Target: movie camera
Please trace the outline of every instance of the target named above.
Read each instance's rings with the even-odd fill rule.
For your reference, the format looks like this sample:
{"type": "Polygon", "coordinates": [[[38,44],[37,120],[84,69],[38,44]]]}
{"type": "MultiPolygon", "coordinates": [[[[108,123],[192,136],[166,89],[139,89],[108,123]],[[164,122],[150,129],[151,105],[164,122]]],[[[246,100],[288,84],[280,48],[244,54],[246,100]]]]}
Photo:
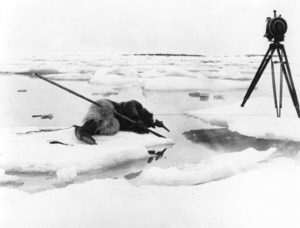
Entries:
{"type": "Polygon", "coordinates": [[[277,16],[276,14],[276,10],[274,10],[274,18],[268,17],[267,16],[266,32],[264,36],[265,37],[270,41],[279,42],[284,41],[284,36],[287,31],[288,26],[286,20],[285,20],[280,16],[282,15],[277,16]]]}
{"type": "Polygon", "coordinates": [[[266,33],[265,36],[271,43],[248,89],[244,97],[243,101],[241,105],[243,107],[249,98],[257,84],[267,66],[270,61],[271,63],[271,71],[273,90],[274,102],[276,110],[277,118],[281,116],[282,101],[283,87],[283,77],[285,78],[289,92],[291,97],[297,114],[300,119],[300,109],[296,91],[293,80],[291,71],[288,60],[286,51],[284,45],[279,42],[284,41],[284,36],[287,31],[287,22],[280,16],[282,15],[276,16],[276,10],[274,10],[274,18],[267,17],[266,33]],[[279,91],[279,95],[277,95],[276,88],[275,74],[274,65],[278,63],[280,64],[280,72],[279,91]],[[278,61],[274,61],[273,58],[274,53],[277,54],[278,61]],[[279,106],[278,103],[278,98],[279,100],[279,106]]]}

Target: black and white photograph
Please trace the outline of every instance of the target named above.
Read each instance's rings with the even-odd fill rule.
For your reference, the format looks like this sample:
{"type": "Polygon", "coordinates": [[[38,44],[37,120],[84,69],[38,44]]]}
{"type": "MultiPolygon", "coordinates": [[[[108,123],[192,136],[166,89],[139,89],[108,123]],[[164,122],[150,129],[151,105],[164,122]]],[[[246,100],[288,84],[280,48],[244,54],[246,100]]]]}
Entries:
{"type": "Polygon", "coordinates": [[[0,0],[0,204],[0,227],[7,228],[232,228],[300,228],[300,103],[300,2],[295,0],[227,0],[12,0],[0,0]]]}

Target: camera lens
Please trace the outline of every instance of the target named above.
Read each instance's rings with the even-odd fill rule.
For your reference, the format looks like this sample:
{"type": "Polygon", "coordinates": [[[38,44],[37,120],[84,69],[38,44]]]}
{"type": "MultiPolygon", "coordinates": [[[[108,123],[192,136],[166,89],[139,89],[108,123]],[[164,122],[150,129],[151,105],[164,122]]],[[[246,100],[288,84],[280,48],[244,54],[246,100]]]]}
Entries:
{"type": "Polygon", "coordinates": [[[285,34],[287,30],[287,25],[286,21],[282,18],[276,18],[272,19],[272,20],[269,25],[269,29],[271,33],[274,37],[279,36],[281,36],[285,34]]]}

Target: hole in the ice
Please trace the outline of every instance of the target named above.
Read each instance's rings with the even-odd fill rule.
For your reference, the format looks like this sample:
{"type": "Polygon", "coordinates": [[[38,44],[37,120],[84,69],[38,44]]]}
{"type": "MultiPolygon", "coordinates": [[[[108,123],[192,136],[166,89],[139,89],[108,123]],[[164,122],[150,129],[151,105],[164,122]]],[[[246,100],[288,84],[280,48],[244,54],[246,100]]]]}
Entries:
{"type": "Polygon", "coordinates": [[[214,151],[235,152],[244,150],[250,147],[254,148],[259,151],[266,150],[272,147],[276,147],[280,151],[292,155],[296,153],[300,150],[300,142],[290,141],[286,140],[270,139],[259,138],[243,135],[237,132],[233,132],[225,128],[220,128],[218,129],[207,129],[193,130],[183,133],[185,137],[195,143],[199,143],[214,151]]]}

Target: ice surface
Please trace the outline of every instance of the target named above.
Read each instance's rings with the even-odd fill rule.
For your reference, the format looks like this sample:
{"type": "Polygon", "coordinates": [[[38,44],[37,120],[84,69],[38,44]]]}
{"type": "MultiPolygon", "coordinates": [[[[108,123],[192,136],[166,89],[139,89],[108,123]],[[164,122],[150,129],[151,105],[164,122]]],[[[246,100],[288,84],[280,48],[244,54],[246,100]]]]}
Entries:
{"type": "MultiPolygon", "coordinates": [[[[134,85],[139,84],[141,83],[139,79],[134,77],[125,77],[124,75],[120,74],[120,71],[114,70],[110,68],[104,68],[102,69],[97,71],[93,77],[91,78],[89,82],[92,84],[101,85],[122,86],[127,85],[134,85]]],[[[129,73],[129,74],[133,74],[130,70],[129,73]]],[[[121,71],[121,72],[125,73],[122,71],[121,71]]]]}
{"type": "Polygon", "coordinates": [[[175,69],[177,68],[169,70],[165,73],[165,76],[182,77],[188,78],[187,77],[195,78],[200,77],[198,78],[204,77],[204,75],[200,73],[193,73],[188,71],[184,69],[175,69]]]}
{"type": "Polygon", "coordinates": [[[80,73],[67,73],[53,74],[49,74],[45,76],[47,78],[53,80],[57,80],[78,81],[86,81],[90,79],[93,75],[93,74],[89,72],[87,73],[82,74],[80,73]]]}
{"type": "MultiPolygon", "coordinates": [[[[223,68],[216,72],[210,72],[206,73],[209,78],[217,78],[235,80],[251,80],[255,74],[255,72],[252,72],[252,74],[248,73],[246,75],[245,70],[243,72],[241,69],[223,68]]],[[[250,71],[249,69],[248,71],[250,71]]]]}
{"type": "Polygon", "coordinates": [[[176,77],[161,77],[157,78],[149,79],[145,82],[145,89],[148,90],[167,90],[165,91],[172,90],[190,90],[201,89],[205,87],[202,80],[192,78],[176,77]]]}
{"type": "MultiPolygon", "coordinates": [[[[148,156],[147,148],[154,148],[160,146],[169,146],[173,144],[172,140],[160,138],[152,135],[141,135],[129,132],[120,132],[114,136],[95,136],[98,145],[88,145],[77,141],[74,135],[74,129],[68,129],[64,130],[17,135],[4,133],[0,135],[0,140],[2,148],[0,156],[0,167],[11,172],[53,172],[57,174],[58,178],[62,179],[71,180],[76,176],[76,173],[81,173],[93,170],[100,170],[121,164],[130,161],[145,158],[148,156]],[[57,141],[65,144],[50,144],[51,141],[57,141]]],[[[17,130],[14,131],[26,131],[29,129],[17,130]]]]}
{"type": "Polygon", "coordinates": [[[59,180],[60,181],[65,182],[69,182],[74,181],[77,175],[77,171],[76,168],[68,167],[70,168],[62,168],[57,170],[56,173],[57,177],[59,180]]]}
{"type": "Polygon", "coordinates": [[[5,185],[3,186],[10,185],[22,185],[23,183],[18,177],[13,175],[9,175],[5,174],[5,170],[1,169],[0,170],[0,186],[5,185]]]}
{"type": "Polygon", "coordinates": [[[9,214],[9,212],[4,210],[8,209],[5,207],[10,204],[13,204],[18,201],[23,199],[30,194],[23,192],[19,190],[16,190],[11,188],[1,187],[0,190],[0,224],[1,224],[4,214],[5,213],[9,214]]]}
{"type": "Polygon", "coordinates": [[[217,91],[224,91],[229,89],[233,90],[238,89],[248,88],[248,83],[243,82],[241,81],[219,80],[208,79],[205,77],[201,78],[179,77],[175,77],[170,76],[166,77],[151,78],[146,81],[144,86],[146,90],[150,90],[171,91],[194,90],[217,91]]]}
{"type": "Polygon", "coordinates": [[[156,70],[150,69],[148,70],[147,70],[140,74],[142,78],[151,78],[160,77],[164,76],[165,69],[164,72],[163,72],[156,70]]]}
{"type": "Polygon", "coordinates": [[[300,206],[300,179],[299,175],[300,170],[299,161],[285,158],[279,158],[261,165],[257,169],[248,171],[227,179],[203,185],[174,187],[160,186],[134,186],[123,180],[95,180],[79,184],[70,185],[62,189],[56,189],[33,194],[25,194],[12,189],[0,188],[0,196],[6,196],[0,206],[0,227],[42,227],[47,228],[72,227],[204,227],[217,228],[221,227],[228,228],[235,227],[250,228],[255,227],[260,228],[271,227],[276,228],[287,226],[293,228],[299,227],[298,210],[300,206]]]}
{"type": "MultiPolygon", "coordinates": [[[[151,167],[129,183],[122,179],[94,180],[61,188],[30,194],[4,187],[0,187],[0,227],[160,227],[279,227],[299,227],[300,189],[300,161],[287,158],[271,158],[273,150],[259,152],[251,149],[239,153],[223,154],[198,163],[162,169],[151,167]],[[176,186],[158,186],[156,185],[178,185],[176,186]]],[[[240,57],[210,56],[198,58],[131,56],[106,57],[77,55],[61,56],[52,55],[25,59],[5,65],[1,62],[0,68],[3,75],[10,75],[8,71],[14,72],[35,69],[52,69],[64,73],[59,75],[47,75],[53,79],[86,80],[96,71],[90,84],[81,82],[80,86],[74,82],[63,81],[62,84],[87,96],[113,91],[111,88],[136,85],[143,86],[149,90],[190,90],[203,92],[214,91],[222,91],[228,103],[228,91],[248,88],[249,83],[238,80],[252,77],[262,57],[240,57]],[[209,80],[205,75],[214,78],[209,80]],[[105,89],[99,85],[106,85],[105,89]]],[[[82,173],[120,165],[127,162],[148,157],[147,149],[158,145],[170,145],[172,141],[155,137],[122,132],[112,137],[99,137],[97,146],[85,145],[75,140],[73,129],[60,131],[17,135],[0,130],[0,181],[18,181],[14,176],[6,174],[3,170],[25,172],[54,172],[60,182],[73,182],[82,173]],[[67,145],[50,144],[51,141],[59,141],[67,145]]],[[[79,121],[89,104],[70,103],[73,99],[62,99],[66,93],[45,87],[43,82],[26,77],[5,77],[5,83],[0,84],[2,93],[1,102],[4,108],[0,112],[6,117],[1,120],[2,126],[23,126],[30,125],[31,115],[38,113],[53,113],[55,117],[52,121],[53,126],[67,126],[79,121]],[[61,102],[49,102],[49,94],[54,99],[61,102]],[[52,112],[59,104],[60,112],[52,112]],[[69,106],[77,108],[69,113],[69,106]],[[28,91],[25,93],[17,93],[20,89],[28,91]]],[[[289,138],[298,139],[298,119],[289,99],[284,99],[284,106],[281,120],[275,117],[273,97],[249,100],[244,109],[240,108],[240,103],[200,110],[190,113],[206,122],[229,125],[230,130],[236,130],[243,134],[271,138],[289,138]]],[[[15,132],[35,131],[39,129],[26,127],[25,129],[9,129],[15,132]]],[[[188,148],[184,147],[182,157],[189,153],[188,148]]]]}
{"type": "MultiPolygon", "coordinates": [[[[90,104],[89,103],[79,99],[63,90],[56,87],[42,80],[19,75],[19,76],[13,75],[15,76],[0,77],[0,102],[2,105],[0,109],[0,126],[12,127],[15,126],[42,126],[70,126],[81,121],[90,104]],[[36,118],[32,118],[32,116],[37,114],[51,114],[55,117],[51,120],[39,120],[36,118]],[[16,92],[19,90],[26,90],[27,92],[22,93],[16,92]]],[[[98,93],[102,94],[113,91],[112,87],[108,88],[88,84],[86,81],[59,81],[58,83],[89,98],[96,100],[104,97],[96,97],[91,94],[98,93]]]]}
{"type": "Polygon", "coordinates": [[[206,122],[216,125],[227,125],[231,131],[237,131],[242,134],[256,137],[274,139],[288,139],[298,141],[300,141],[300,123],[292,103],[289,98],[284,100],[284,105],[281,118],[277,118],[274,106],[274,102],[272,97],[261,97],[257,98],[250,98],[243,108],[237,103],[215,107],[188,112],[188,114],[197,117],[206,122]]]}
{"type": "MultiPolygon", "coordinates": [[[[33,194],[29,194],[13,189],[0,187],[0,227],[148,227],[286,227],[299,227],[298,213],[300,206],[300,161],[287,158],[271,158],[273,150],[260,152],[250,149],[239,153],[219,155],[200,163],[163,169],[154,167],[144,171],[129,183],[124,179],[94,180],[33,194]],[[157,186],[155,185],[179,185],[177,186],[157,186]]],[[[64,81],[62,84],[87,96],[109,92],[115,87],[138,85],[150,90],[168,91],[172,90],[215,91],[229,92],[233,90],[247,89],[250,83],[238,80],[252,77],[262,57],[205,57],[197,58],[134,56],[105,57],[76,55],[62,56],[53,55],[26,59],[6,65],[0,64],[0,69],[4,75],[9,75],[4,71],[23,71],[31,69],[53,69],[63,73],[60,78],[55,75],[47,75],[55,80],[67,79],[88,79],[93,72],[98,71],[91,80],[92,84],[84,83],[77,87],[75,82],[64,81]],[[203,75],[215,78],[210,80],[203,75]],[[105,90],[100,85],[107,85],[105,90]]],[[[0,134],[0,179],[17,181],[14,176],[5,174],[3,170],[21,172],[54,172],[60,182],[72,182],[82,173],[120,165],[127,162],[148,157],[147,149],[160,145],[170,145],[172,141],[155,137],[122,132],[112,137],[99,137],[97,146],[86,145],[76,141],[72,129],[60,131],[20,135],[10,134],[1,129],[0,134]],[[50,144],[49,141],[59,141],[67,145],[50,144]]],[[[284,106],[281,120],[275,117],[275,111],[272,97],[257,99],[251,98],[244,108],[240,108],[240,103],[200,110],[189,113],[208,123],[228,125],[230,129],[248,135],[270,138],[286,138],[299,140],[298,119],[289,98],[284,100],[284,106]]],[[[43,110],[44,104],[48,104],[49,94],[58,100],[65,96],[65,92],[59,92],[55,89],[47,89],[41,81],[18,77],[5,77],[6,83],[1,83],[3,108],[0,113],[7,118],[0,120],[3,126],[17,126],[30,123],[32,111],[36,113],[51,113],[57,106],[57,101],[43,110]],[[26,93],[16,93],[20,89],[28,90],[26,93]],[[19,104],[26,104],[26,110],[19,104]],[[16,116],[21,117],[17,122],[16,116]]],[[[53,124],[58,118],[63,126],[74,123],[89,106],[85,103],[81,106],[76,102],[71,115],[66,107],[70,107],[60,99],[59,104],[65,115],[54,114],[53,124]]],[[[12,131],[24,132],[37,129],[25,128],[12,131]]],[[[183,156],[190,152],[186,146],[182,152],[183,156]]],[[[259,87],[265,89],[260,82],[259,87]]]]}
{"type": "Polygon", "coordinates": [[[268,159],[275,149],[270,149],[266,151],[260,152],[251,148],[244,151],[227,154],[219,155],[196,164],[192,164],[184,167],[181,169],[177,167],[173,167],[165,169],[157,167],[153,167],[149,169],[143,171],[139,178],[139,184],[162,185],[192,185],[204,183],[211,181],[222,179],[233,175],[239,172],[252,167],[259,162],[268,159]]]}
{"type": "MultiPolygon", "coordinates": [[[[195,90],[205,90],[224,91],[230,89],[245,89],[249,86],[247,81],[246,84],[243,80],[239,81],[244,76],[236,70],[232,75],[233,70],[226,70],[225,73],[221,71],[208,73],[208,76],[219,79],[215,80],[207,78],[203,72],[199,71],[204,69],[199,68],[188,65],[190,70],[185,69],[188,67],[181,65],[176,65],[176,59],[174,59],[174,64],[170,65],[147,66],[146,63],[144,67],[138,65],[135,67],[124,66],[120,67],[105,67],[98,69],[94,76],[90,81],[91,84],[102,85],[120,86],[129,85],[142,85],[147,90],[170,91],[195,90]],[[232,80],[226,80],[228,79],[234,79],[232,80]],[[139,69],[139,73],[137,69],[139,69]]],[[[147,61],[151,63],[152,59],[147,61]]]]}
{"type": "Polygon", "coordinates": [[[135,68],[129,67],[116,67],[110,71],[111,74],[122,75],[128,77],[139,77],[139,75],[135,68]]]}

